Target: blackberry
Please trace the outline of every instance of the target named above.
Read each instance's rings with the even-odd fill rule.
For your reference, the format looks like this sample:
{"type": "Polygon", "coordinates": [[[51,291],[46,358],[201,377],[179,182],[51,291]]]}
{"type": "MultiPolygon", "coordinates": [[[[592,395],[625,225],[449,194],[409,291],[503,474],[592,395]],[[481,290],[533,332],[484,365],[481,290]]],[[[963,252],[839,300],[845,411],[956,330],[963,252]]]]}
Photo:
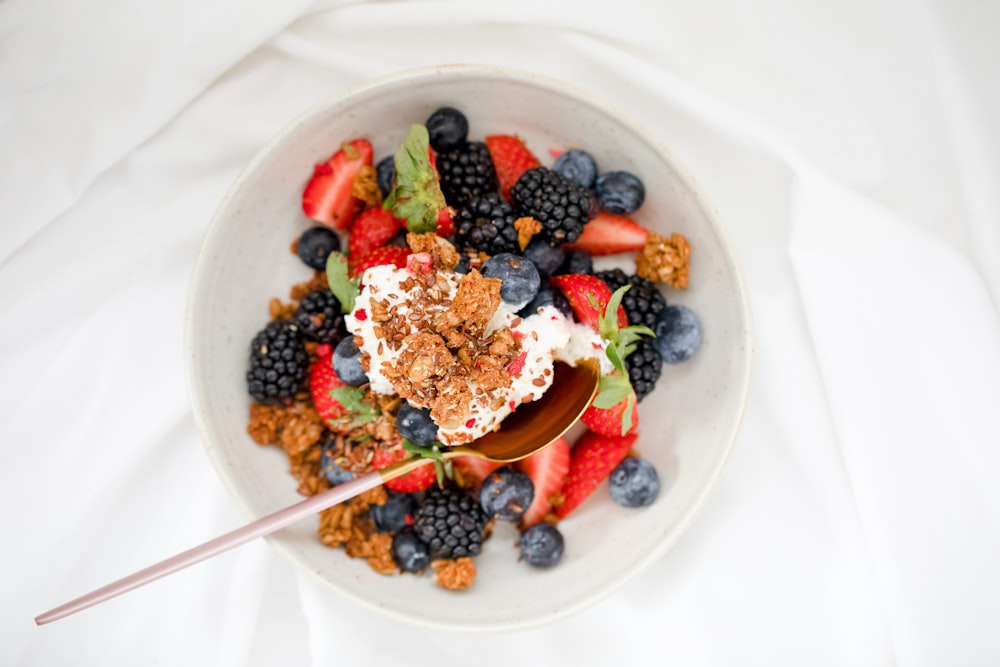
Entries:
{"type": "Polygon", "coordinates": [[[429,546],[432,559],[442,558],[446,559],[478,555],[482,549],[483,533],[488,519],[477,501],[467,494],[447,488],[432,487],[415,514],[413,528],[417,537],[429,546]]]}
{"type": "Polygon", "coordinates": [[[593,274],[606,283],[613,292],[625,285],[631,285],[631,289],[626,292],[622,300],[622,306],[626,313],[629,325],[639,325],[648,327],[652,329],[656,326],[657,316],[666,305],[665,299],[653,283],[647,279],[634,275],[627,275],[620,269],[611,269],[593,274]]]}
{"type": "Polygon", "coordinates": [[[541,166],[529,170],[522,174],[510,191],[516,209],[522,215],[533,217],[540,222],[543,228],[538,236],[546,240],[551,245],[560,245],[564,243],[576,241],[582,233],[584,224],[590,219],[590,193],[588,189],[545,167],[541,166]]]}
{"type": "Polygon", "coordinates": [[[347,333],[341,308],[338,299],[328,290],[318,290],[308,294],[302,298],[297,309],[292,316],[292,322],[305,338],[322,343],[337,344],[347,333]]]}
{"type": "Polygon", "coordinates": [[[636,394],[636,399],[640,401],[653,390],[662,372],[663,361],[656,347],[655,338],[643,335],[636,343],[636,347],[625,360],[625,365],[629,375],[630,382],[636,394]]]}
{"type": "Polygon", "coordinates": [[[512,206],[495,191],[479,196],[473,197],[459,209],[454,219],[456,230],[455,239],[458,250],[468,250],[481,251],[491,255],[507,252],[514,253],[520,252],[518,241],[518,233],[514,226],[517,216],[512,206]]]}
{"type": "Polygon", "coordinates": [[[304,385],[308,369],[308,359],[302,336],[296,327],[288,321],[277,320],[270,323],[254,337],[250,346],[249,369],[247,373],[248,391],[252,398],[261,403],[277,403],[293,397],[304,385]]]}
{"type": "Polygon", "coordinates": [[[457,209],[473,197],[497,192],[499,187],[495,168],[486,144],[481,142],[468,142],[455,149],[437,154],[436,163],[440,178],[440,186],[447,203],[457,209]]]}

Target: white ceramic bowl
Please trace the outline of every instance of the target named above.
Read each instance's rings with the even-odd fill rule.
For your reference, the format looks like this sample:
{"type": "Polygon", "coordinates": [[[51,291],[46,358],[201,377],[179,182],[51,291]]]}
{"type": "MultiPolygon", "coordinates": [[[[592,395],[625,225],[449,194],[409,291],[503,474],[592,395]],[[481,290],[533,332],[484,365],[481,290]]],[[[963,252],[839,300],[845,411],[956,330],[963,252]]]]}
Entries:
{"type": "Polygon", "coordinates": [[[364,135],[372,141],[377,159],[394,151],[412,123],[421,123],[437,106],[452,105],[469,116],[473,140],[494,133],[518,133],[547,165],[549,147],[585,147],[605,169],[625,169],[640,175],[647,187],[647,200],[635,217],[643,224],[666,235],[675,230],[686,235],[693,247],[689,290],[664,290],[670,302],[687,304],[700,316],[704,331],[703,347],[688,363],[666,367],[656,390],[639,405],[641,421],[637,450],[656,465],[664,486],[655,504],[639,511],[621,508],[610,501],[604,484],[560,526],[567,544],[563,562],[549,570],[535,570],[518,561],[513,526],[500,524],[476,561],[479,573],[473,587],[459,594],[438,588],[430,576],[385,576],[374,573],[365,562],[320,545],[315,533],[317,522],[309,519],[270,537],[270,543],[292,562],[348,599],[401,620],[420,625],[463,630],[508,630],[533,626],[567,616],[600,599],[663,554],[676,542],[708,495],[731,450],[747,399],[752,353],[748,304],[736,258],[708,200],[670,152],[623,114],[579,90],[533,74],[481,66],[447,66],[406,72],[363,84],[300,115],[267,144],[239,176],[219,206],[202,245],[190,286],[186,333],[187,370],[194,413],[209,457],[249,520],[299,501],[283,451],[256,446],[245,432],[250,400],[245,385],[249,341],[267,321],[267,303],[272,296],[286,298],[289,285],[304,280],[310,272],[287,248],[310,223],[300,211],[300,194],[315,162],[325,160],[343,141],[364,135]]]}

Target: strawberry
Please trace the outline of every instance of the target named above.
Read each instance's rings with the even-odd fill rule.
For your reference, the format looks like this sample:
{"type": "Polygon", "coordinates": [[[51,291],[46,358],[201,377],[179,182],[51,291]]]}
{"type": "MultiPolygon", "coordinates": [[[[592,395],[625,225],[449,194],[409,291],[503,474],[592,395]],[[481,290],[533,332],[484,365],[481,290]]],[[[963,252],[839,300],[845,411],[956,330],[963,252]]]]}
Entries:
{"type": "Polygon", "coordinates": [[[582,250],[594,256],[609,255],[643,249],[649,232],[635,221],[627,216],[613,214],[602,210],[597,216],[584,225],[583,232],[574,243],[565,245],[565,249],[582,250]]]}
{"type": "Polygon", "coordinates": [[[638,437],[636,433],[624,435],[607,436],[587,431],[574,445],[569,464],[569,470],[562,491],[563,501],[555,510],[555,515],[561,519],[567,516],[582,503],[626,456],[638,437]]]}
{"type": "Polygon", "coordinates": [[[332,345],[324,344],[316,348],[317,357],[310,368],[308,380],[310,392],[315,406],[320,416],[330,429],[338,432],[342,430],[339,426],[341,418],[347,414],[346,408],[330,394],[332,390],[344,386],[334,371],[332,363],[332,345]]]}
{"type": "Polygon", "coordinates": [[[351,228],[348,244],[348,260],[358,261],[371,251],[386,244],[390,240],[405,226],[404,222],[393,216],[391,211],[376,206],[365,209],[357,218],[351,228]]]}
{"type": "Polygon", "coordinates": [[[492,462],[476,456],[460,456],[453,459],[453,465],[456,472],[461,478],[466,487],[473,489],[478,489],[484,478],[503,464],[492,462]]]}
{"type": "Polygon", "coordinates": [[[302,196],[302,209],[309,218],[340,231],[346,231],[359,211],[362,203],[352,192],[355,179],[363,167],[372,165],[373,152],[371,144],[366,139],[356,139],[345,144],[325,162],[315,165],[314,172],[304,189],[302,196]]]}
{"type": "Polygon", "coordinates": [[[524,172],[532,168],[540,166],[540,161],[531,152],[520,138],[512,135],[490,135],[485,138],[485,142],[492,158],[496,171],[502,195],[509,200],[509,191],[524,172]]]}
{"type": "Polygon", "coordinates": [[[449,207],[445,207],[440,210],[437,215],[436,226],[436,235],[446,238],[453,236],[456,230],[453,219],[453,210],[449,207]]]}
{"type": "MultiPolygon", "coordinates": [[[[423,490],[436,482],[437,474],[432,460],[428,459],[425,464],[401,476],[388,480],[383,484],[389,489],[402,493],[411,493],[423,490]]],[[[381,470],[401,460],[407,456],[407,452],[401,447],[390,449],[376,449],[371,463],[375,470],[381,470]]]]}
{"type": "Polygon", "coordinates": [[[627,429],[627,433],[634,433],[638,425],[638,411],[634,409],[635,404],[634,392],[627,396],[608,408],[601,408],[591,404],[582,415],[581,420],[589,430],[598,434],[610,436],[621,436],[626,423],[630,423],[627,429]],[[630,417],[626,417],[625,413],[628,409],[630,400],[633,407],[630,417]],[[629,418],[629,422],[624,421],[629,418]]]}
{"type": "Polygon", "coordinates": [[[521,519],[521,526],[526,528],[541,521],[552,509],[551,497],[557,494],[562,490],[570,464],[570,449],[566,439],[560,438],[538,452],[514,464],[531,478],[535,488],[534,500],[521,519]]]}
{"type": "MultiPolygon", "coordinates": [[[[611,291],[607,284],[595,276],[587,274],[566,274],[551,277],[549,281],[563,292],[570,304],[578,322],[589,324],[597,330],[601,315],[607,307],[612,295],[611,291]],[[592,304],[589,297],[595,298],[596,306],[592,304]]],[[[620,327],[628,326],[627,317],[623,308],[619,307],[617,313],[617,320],[620,327]]]]}
{"type": "Polygon", "coordinates": [[[410,249],[397,246],[383,246],[370,251],[358,260],[350,269],[350,276],[353,278],[361,275],[365,270],[374,266],[387,265],[394,265],[400,268],[405,268],[407,263],[407,258],[411,253],[410,249]]]}

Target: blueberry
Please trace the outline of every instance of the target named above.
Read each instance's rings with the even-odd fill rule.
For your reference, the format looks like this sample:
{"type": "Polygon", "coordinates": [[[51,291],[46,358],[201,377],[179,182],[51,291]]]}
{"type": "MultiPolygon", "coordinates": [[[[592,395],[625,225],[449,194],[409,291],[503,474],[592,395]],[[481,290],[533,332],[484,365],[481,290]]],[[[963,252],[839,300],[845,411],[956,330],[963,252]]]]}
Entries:
{"type": "Polygon", "coordinates": [[[455,273],[460,274],[467,274],[470,269],[470,264],[468,256],[464,255],[460,256],[458,263],[454,268],[455,273]]]}
{"type": "Polygon", "coordinates": [[[370,506],[369,511],[374,523],[377,532],[395,532],[401,530],[412,522],[412,516],[416,509],[417,505],[415,500],[411,494],[387,491],[387,498],[384,504],[370,506]]]}
{"type": "Polygon", "coordinates": [[[327,259],[331,253],[340,249],[340,242],[336,233],[330,228],[323,226],[315,226],[303,232],[298,241],[296,251],[300,259],[309,267],[319,270],[325,270],[327,259]]]}
{"type": "Polygon", "coordinates": [[[359,386],[368,382],[367,376],[361,365],[361,352],[355,343],[353,336],[347,336],[339,342],[334,351],[333,358],[334,370],[339,379],[347,385],[354,386],[359,386]]]}
{"type": "Polygon", "coordinates": [[[527,245],[523,252],[523,256],[534,264],[540,276],[551,276],[557,270],[564,260],[565,256],[565,252],[561,246],[551,246],[544,239],[536,238],[527,245]]]}
{"type": "Polygon", "coordinates": [[[519,311],[516,314],[521,317],[527,317],[531,315],[537,314],[538,309],[544,306],[553,306],[568,318],[572,319],[573,316],[571,306],[562,291],[545,281],[540,287],[534,299],[519,311]]]}
{"type": "Polygon", "coordinates": [[[570,149],[560,154],[553,164],[552,169],[568,179],[576,182],[585,187],[592,187],[597,177],[597,165],[592,156],[586,151],[579,149],[570,149]]]}
{"type": "Polygon", "coordinates": [[[333,455],[333,451],[336,446],[336,440],[330,439],[323,444],[321,448],[321,469],[332,486],[336,486],[351,481],[354,477],[353,473],[346,470],[336,463],[333,455]]]}
{"type": "Polygon", "coordinates": [[[397,532],[392,540],[392,555],[395,562],[402,570],[410,572],[419,572],[425,570],[430,564],[430,550],[427,544],[419,539],[409,526],[397,532]]]}
{"type": "Polygon", "coordinates": [[[405,438],[418,445],[432,445],[437,439],[438,427],[431,418],[429,409],[416,408],[404,401],[400,406],[396,414],[396,427],[400,434],[405,438]]]}
{"type": "Polygon", "coordinates": [[[502,284],[500,290],[501,299],[507,303],[522,306],[528,303],[536,294],[540,286],[540,275],[534,264],[520,256],[509,253],[500,253],[490,258],[481,268],[481,272],[485,277],[502,279],[502,284]]]}
{"type": "Polygon", "coordinates": [[[635,211],[642,205],[645,195],[644,184],[634,175],[625,171],[613,171],[601,174],[596,180],[596,192],[602,206],[608,211],[615,214],[625,214],[635,211]]]}
{"type": "Polygon", "coordinates": [[[582,250],[571,250],[567,252],[564,261],[557,271],[557,274],[593,274],[594,272],[592,255],[582,250]]]}
{"type": "Polygon", "coordinates": [[[676,364],[687,360],[696,352],[702,342],[702,330],[700,322],[696,314],[684,305],[668,305],[658,313],[654,329],[656,336],[654,342],[657,351],[665,363],[676,364]]]}
{"type": "Polygon", "coordinates": [[[631,508],[649,506],[656,498],[660,489],[660,480],[655,468],[647,460],[635,457],[627,457],[614,468],[609,477],[609,492],[612,499],[618,505],[631,508]]]}
{"type": "Polygon", "coordinates": [[[447,152],[458,148],[466,142],[469,128],[468,121],[463,113],[451,107],[442,107],[431,114],[426,123],[431,147],[438,153],[447,152]]]}
{"type": "Polygon", "coordinates": [[[546,522],[541,522],[529,528],[522,533],[519,540],[519,544],[522,560],[535,567],[545,568],[553,566],[558,563],[562,556],[564,548],[564,540],[562,535],[556,527],[546,522]]]}
{"type": "Polygon", "coordinates": [[[376,178],[379,189],[383,197],[387,197],[391,191],[393,187],[395,176],[395,172],[394,155],[389,155],[378,162],[376,166],[376,178]]]}
{"type": "Polygon", "coordinates": [[[531,479],[526,473],[508,466],[504,466],[492,472],[483,480],[480,491],[480,502],[484,512],[489,516],[494,516],[501,520],[515,520],[520,518],[531,504],[534,498],[534,485],[531,479]]]}

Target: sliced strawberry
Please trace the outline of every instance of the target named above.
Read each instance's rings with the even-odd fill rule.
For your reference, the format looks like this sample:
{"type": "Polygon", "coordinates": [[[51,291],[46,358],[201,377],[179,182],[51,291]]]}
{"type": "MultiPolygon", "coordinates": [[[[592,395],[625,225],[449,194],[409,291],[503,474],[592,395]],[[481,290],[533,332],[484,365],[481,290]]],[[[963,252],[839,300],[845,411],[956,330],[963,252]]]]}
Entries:
{"type": "Polygon", "coordinates": [[[351,228],[348,243],[348,259],[357,261],[376,248],[383,246],[405,227],[405,222],[393,216],[392,212],[381,207],[376,206],[365,209],[357,218],[351,228]]]}
{"type": "Polygon", "coordinates": [[[460,477],[465,487],[472,489],[478,489],[484,478],[503,464],[492,462],[476,456],[460,456],[453,459],[453,465],[457,473],[460,477]]]}
{"type": "Polygon", "coordinates": [[[363,167],[372,164],[373,149],[370,143],[364,139],[357,139],[346,143],[324,163],[316,165],[312,176],[305,187],[302,197],[302,207],[305,214],[311,219],[341,231],[346,231],[359,211],[363,202],[352,193],[355,179],[363,167]]]}
{"type": "Polygon", "coordinates": [[[348,412],[342,404],[331,396],[331,390],[345,386],[335,373],[332,363],[332,346],[324,344],[317,347],[317,357],[310,368],[309,373],[309,386],[313,402],[320,416],[328,427],[335,432],[346,432],[344,422],[340,421],[348,412]]]}
{"type": "Polygon", "coordinates": [[[485,142],[492,158],[503,197],[510,199],[509,191],[524,172],[532,168],[540,166],[540,162],[534,154],[528,149],[520,138],[512,135],[490,135],[485,138],[485,142]]]}
{"type": "Polygon", "coordinates": [[[649,232],[631,218],[602,211],[594,218],[585,224],[582,235],[573,243],[564,245],[565,249],[583,250],[594,256],[608,255],[639,250],[643,249],[649,232]]]}
{"type": "MultiPolygon", "coordinates": [[[[429,458],[425,464],[401,476],[386,481],[384,485],[391,490],[403,493],[411,493],[423,490],[436,482],[437,476],[433,462],[429,458]]],[[[376,449],[372,462],[374,470],[381,470],[405,458],[409,454],[400,446],[399,446],[391,449],[376,449]]]]}
{"type": "Polygon", "coordinates": [[[626,433],[634,433],[638,425],[638,412],[634,393],[629,397],[623,399],[609,408],[599,408],[592,405],[588,407],[580,419],[589,430],[598,434],[610,436],[621,436],[623,428],[623,415],[627,408],[630,398],[632,403],[631,423],[626,433]]]}
{"type": "Polygon", "coordinates": [[[584,501],[625,457],[631,449],[638,437],[635,432],[624,436],[607,436],[587,431],[574,445],[570,459],[569,468],[565,483],[562,489],[563,501],[555,510],[555,515],[561,519],[567,516],[584,501]]]}
{"type": "Polygon", "coordinates": [[[397,246],[383,246],[372,250],[365,255],[356,263],[350,269],[350,276],[353,278],[361,275],[365,270],[374,266],[387,265],[394,265],[400,268],[405,268],[407,264],[407,258],[411,253],[410,249],[397,246]]]}
{"type": "MultiPolygon", "coordinates": [[[[587,274],[566,274],[551,277],[549,281],[563,292],[570,304],[578,322],[589,324],[597,330],[600,316],[606,308],[612,295],[611,291],[607,284],[595,276],[587,274]],[[593,297],[596,305],[592,304],[589,297],[593,297]]],[[[623,308],[619,306],[617,314],[618,323],[621,328],[627,326],[627,316],[623,308]]]]}
{"type": "Polygon", "coordinates": [[[526,528],[539,522],[552,510],[551,498],[562,490],[570,464],[570,449],[566,439],[560,438],[538,452],[514,464],[531,478],[535,488],[534,499],[521,519],[521,526],[526,528]]]}
{"type": "Polygon", "coordinates": [[[449,207],[445,207],[438,212],[436,224],[436,235],[447,238],[453,236],[456,230],[453,219],[453,210],[449,207]]]}

